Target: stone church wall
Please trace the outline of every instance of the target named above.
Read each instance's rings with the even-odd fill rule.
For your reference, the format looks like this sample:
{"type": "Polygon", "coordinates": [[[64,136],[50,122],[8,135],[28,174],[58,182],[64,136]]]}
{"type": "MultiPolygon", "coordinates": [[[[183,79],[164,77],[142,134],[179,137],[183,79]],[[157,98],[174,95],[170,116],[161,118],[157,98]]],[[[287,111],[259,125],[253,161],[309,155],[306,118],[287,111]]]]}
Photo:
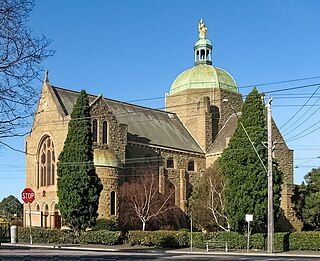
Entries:
{"type": "Polygon", "coordinates": [[[241,109],[242,101],[242,94],[231,92],[227,90],[216,88],[213,89],[195,89],[182,91],[177,94],[170,95],[166,97],[166,111],[176,113],[180,119],[185,125],[193,136],[198,142],[202,148],[206,151],[211,144],[226,121],[235,111],[237,112],[241,109]],[[228,101],[224,101],[224,99],[228,99],[228,101]]]}
{"type": "Polygon", "coordinates": [[[136,168],[153,166],[157,171],[159,175],[159,191],[163,193],[167,185],[174,186],[175,192],[175,204],[181,208],[185,213],[187,210],[187,201],[191,194],[192,186],[201,173],[205,171],[205,160],[204,155],[183,153],[178,151],[167,149],[154,148],[141,145],[133,144],[129,143],[127,147],[127,154],[131,156],[127,160],[126,168],[130,170],[136,168]],[[193,160],[195,164],[195,171],[188,171],[188,161],[193,160]],[[172,156],[174,163],[174,167],[170,169],[167,165],[167,160],[172,156]]]}
{"type": "Polygon", "coordinates": [[[279,163],[279,167],[283,174],[282,178],[281,193],[281,207],[284,211],[284,214],[287,220],[288,225],[291,224],[295,230],[301,230],[303,225],[301,221],[297,218],[295,212],[293,208],[294,206],[291,199],[293,194],[293,188],[294,184],[293,177],[293,151],[288,148],[279,130],[274,121],[272,121],[272,138],[274,145],[273,156],[277,161],[279,163]]]}
{"type": "MultiPolygon", "coordinates": [[[[49,216],[55,213],[56,211],[55,207],[58,202],[57,194],[56,193],[57,188],[56,179],[53,185],[45,186],[41,187],[38,180],[38,174],[39,154],[38,156],[39,147],[44,137],[49,136],[54,144],[55,160],[58,161],[58,156],[63,149],[64,143],[68,130],[68,122],[71,117],[62,117],[58,110],[52,95],[52,91],[49,86],[45,84],[42,90],[41,95],[30,134],[25,140],[26,160],[26,186],[32,188],[35,193],[35,200],[31,205],[31,210],[36,211],[38,207],[40,212],[46,212],[46,205],[48,208],[49,216]]],[[[50,227],[54,227],[54,223],[49,220],[45,220],[41,223],[47,223],[46,226],[50,227]]],[[[24,207],[24,211],[28,208],[24,207]]]]}

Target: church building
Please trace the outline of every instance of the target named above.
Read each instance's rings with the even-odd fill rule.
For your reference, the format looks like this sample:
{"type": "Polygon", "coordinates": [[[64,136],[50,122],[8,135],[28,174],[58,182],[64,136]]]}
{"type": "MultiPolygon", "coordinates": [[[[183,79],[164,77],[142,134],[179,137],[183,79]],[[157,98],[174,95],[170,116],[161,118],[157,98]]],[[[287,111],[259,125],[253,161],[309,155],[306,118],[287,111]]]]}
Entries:
{"type": "MultiPolygon", "coordinates": [[[[89,95],[92,126],[94,158],[94,165],[103,185],[99,203],[99,218],[115,218],[118,214],[118,187],[128,176],[127,170],[149,165],[157,168],[159,177],[159,191],[163,193],[168,183],[174,187],[175,195],[175,203],[182,211],[187,212],[187,202],[194,182],[221,154],[226,147],[238,124],[237,112],[240,112],[243,100],[235,80],[227,71],[212,65],[212,44],[206,37],[207,28],[201,19],[199,26],[199,39],[194,46],[194,66],[181,73],[173,82],[165,102],[165,111],[139,106],[106,98],[100,95],[89,95]]],[[[31,188],[36,192],[35,201],[31,204],[32,226],[58,228],[62,225],[58,209],[57,184],[57,161],[67,135],[70,116],[79,92],[54,86],[50,83],[47,71],[30,134],[25,138],[26,164],[26,186],[31,188]]],[[[291,199],[293,191],[293,151],[288,148],[275,123],[273,122],[273,140],[279,142],[274,154],[283,173],[281,206],[287,219],[294,227],[299,228],[299,223],[295,216],[291,199]]],[[[24,222],[27,227],[29,223],[28,207],[24,207],[24,222]]]]}

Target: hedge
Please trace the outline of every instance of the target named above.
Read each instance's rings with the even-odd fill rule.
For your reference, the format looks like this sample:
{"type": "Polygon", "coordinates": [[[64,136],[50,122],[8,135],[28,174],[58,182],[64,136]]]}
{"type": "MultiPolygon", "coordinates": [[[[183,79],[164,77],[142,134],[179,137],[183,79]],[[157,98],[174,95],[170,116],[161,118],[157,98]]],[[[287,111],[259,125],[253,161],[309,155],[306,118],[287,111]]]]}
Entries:
{"type": "MultiPolygon", "coordinates": [[[[78,243],[77,239],[75,238],[74,234],[69,231],[57,230],[53,230],[41,228],[32,228],[32,237],[33,243],[45,243],[66,244],[73,244],[78,243]]],[[[24,243],[29,242],[29,228],[23,227],[19,227],[18,230],[18,242],[20,243],[24,243]]]]}
{"type": "MultiPolygon", "coordinates": [[[[189,232],[177,231],[129,231],[127,238],[127,243],[131,245],[153,246],[164,247],[189,247],[190,245],[191,234],[189,232]]],[[[210,233],[192,232],[193,246],[196,248],[205,248],[205,241],[214,239],[222,241],[228,241],[228,247],[235,249],[240,249],[245,248],[247,243],[246,238],[242,235],[235,232],[224,232],[210,233]]]]}
{"type": "Polygon", "coordinates": [[[129,231],[128,235],[127,236],[127,243],[130,245],[154,246],[163,247],[187,247],[189,244],[190,239],[189,238],[189,234],[188,232],[178,231],[129,231]]]}
{"type": "Polygon", "coordinates": [[[88,231],[81,234],[79,238],[79,243],[82,244],[97,244],[112,245],[116,245],[122,243],[122,232],[118,231],[98,230],[100,231],[88,231]]]}
{"type": "MultiPolygon", "coordinates": [[[[93,231],[89,231],[82,233],[79,237],[75,237],[74,233],[69,231],[45,229],[41,228],[32,228],[33,243],[74,244],[96,244],[113,245],[120,244],[124,242],[130,245],[146,246],[167,247],[177,248],[186,247],[190,247],[190,232],[184,231],[128,231],[126,238],[118,231],[109,231],[105,230],[93,231]]],[[[312,232],[275,233],[274,244],[275,251],[304,250],[308,251],[313,250],[320,250],[320,231],[312,232]]],[[[192,232],[193,243],[193,247],[203,249],[205,249],[205,241],[214,239],[222,241],[227,241],[229,249],[236,249],[238,250],[247,248],[247,236],[234,232],[218,232],[210,233],[192,232]]],[[[264,250],[267,246],[267,235],[262,233],[250,235],[250,249],[255,249],[264,250]]],[[[18,227],[18,238],[19,242],[29,243],[29,228],[24,228],[18,227]]]]}
{"type": "MultiPolygon", "coordinates": [[[[190,247],[190,233],[186,232],[172,231],[129,231],[127,238],[127,243],[131,245],[153,246],[164,247],[190,247]]],[[[320,232],[295,232],[291,233],[275,233],[274,238],[274,250],[277,251],[302,250],[320,250],[320,232]]],[[[237,250],[246,249],[247,245],[247,236],[234,232],[221,232],[207,233],[195,232],[192,233],[193,241],[193,247],[203,249],[206,241],[215,239],[221,241],[228,241],[228,249],[235,249],[237,250]]],[[[267,238],[266,234],[259,233],[261,234],[255,234],[250,236],[250,249],[266,250],[267,246],[267,238]]]]}
{"type": "MultiPolygon", "coordinates": [[[[32,228],[32,238],[34,243],[43,243],[66,244],[95,244],[114,245],[118,244],[122,242],[121,232],[117,231],[110,231],[104,230],[83,232],[79,237],[76,237],[75,234],[70,231],[66,230],[55,230],[40,228],[32,228]]],[[[18,242],[25,243],[29,242],[29,228],[18,228],[18,242]]]]}

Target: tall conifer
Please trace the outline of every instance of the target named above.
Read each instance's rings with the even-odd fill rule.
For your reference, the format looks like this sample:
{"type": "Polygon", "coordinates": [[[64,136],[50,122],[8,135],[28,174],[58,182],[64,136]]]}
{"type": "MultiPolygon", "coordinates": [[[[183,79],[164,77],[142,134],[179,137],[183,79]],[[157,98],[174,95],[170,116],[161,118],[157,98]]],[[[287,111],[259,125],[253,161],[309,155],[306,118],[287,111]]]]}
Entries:
{"type": "MultiPolygon", "coordinates": [[[[230,140],[228,147],[223,153],[219,161],[222,171],[226,178],[225,201],[226,210],[232,228],[237,231],[244,231],[246,226],[245,214],[253,214],[254,218],[252,226],[255,230],[262,231],[266,230],[267,218],[267,173],[252,146],[241,124],[239,123],[234,135],[230,140]]],[[[256,88],[251,92],[247,97],[242,107],[241,115],[239,119],[250,137],[265,166],[267,167],[267,149],[264,144],[267,140],[267,127],[265,109],[260,96],[256,88]]],[[[274,163],[274,209],[277,216],[280,210],[280,197],[281,175],[276,163],[274,163]]]]}
{"type": "Polygon", "coordinates": [[[63,224],[71,227],[77,233],[85,229],[94,225],[96,221],[99,198],[102,186],[96,173],[93,161],[93,156],[91,124],[89,109],[89,100],[86,92],[82,89],[74,107],[68,127],[68,133],[65,141],[63,150],[60,154],[57,169],[58,180],[57,184],[58,188],[57,194],[59,199],[59,208],[62,218],[63,224]]]}

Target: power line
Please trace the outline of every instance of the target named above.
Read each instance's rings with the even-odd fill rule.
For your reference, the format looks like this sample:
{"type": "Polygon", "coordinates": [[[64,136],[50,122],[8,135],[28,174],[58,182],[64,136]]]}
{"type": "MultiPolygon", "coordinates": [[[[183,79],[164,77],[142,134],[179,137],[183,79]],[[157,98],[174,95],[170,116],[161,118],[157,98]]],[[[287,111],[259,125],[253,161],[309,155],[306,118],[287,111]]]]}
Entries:
{"type": "MultiPolygon", "coordinates": [[[[298,114],[305,106],[312,98],[319,89],[320,87],[319,85],[318,87],[308,99],[304,104],[305,105],[301,106],[299,110],[288,120],[279,128],[280,130],[284,127],[298,114]]],[[[290,128],[292,125],[289,127],[290,128]]]]}
{"type": "MultiPolygon", "coordinates": [[[[280,127],[280,129],[287,125],[305,106],[312,98],[317,91],[319,90],[320,86],[318,86],[318,87],[314,92],[304,104],[304,105],[300,107],[300,108],[286,123],[281,126],[283,127],[280,127]]],[[[299,119],[294,122],[288,127],[287,128],[286,130],[288,130],[303,117],[304,117],[307,112],[309,112],[316,103],[320,98],[318,98],[312,105],[299,119]]],[[[303,121],[304,122],[305,122],[309,119],[310,119],[311,116],[314,115],[315,111],[309,118],[303,121]]],[[[288,134],[292,132],[292,131],[288,133],[286,134],[288,134]]],[[[320,108],[319,106],[318,110],[320,108]]]]}

